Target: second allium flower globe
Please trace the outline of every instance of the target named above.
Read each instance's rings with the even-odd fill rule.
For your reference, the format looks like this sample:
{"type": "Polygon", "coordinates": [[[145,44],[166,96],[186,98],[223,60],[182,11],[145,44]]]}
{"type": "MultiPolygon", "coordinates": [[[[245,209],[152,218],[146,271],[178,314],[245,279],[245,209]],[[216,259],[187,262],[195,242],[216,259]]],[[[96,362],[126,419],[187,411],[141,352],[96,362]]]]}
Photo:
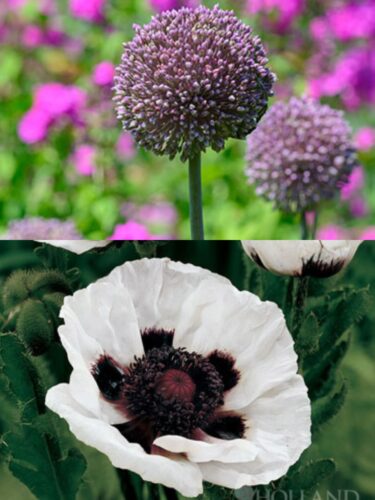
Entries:
{"type": "Polygon", "coordinates": [[[320,104],[308,98],[299,98],[293,97],[287,102],[279,102],[272,106],[254,132],[248,139],[248,164],[247,173],[250,183],[255,184],[257,193],[273,202],[277,208],[289,212],[299,212],[314,208],[322,201],[331,199],[339,193],[339,189],[346,183],[353,168],[356,164],[356,156],[354,147],[351,141],[351,130],[344,118],[342,112],[320,104]]]}
{"type": "Polygon", "coordinates": [[[136,35],[131,42],[124,44],[124,52],[115,79],[115,98],[118,117],[126,130],[130,131],[138,144],[160,155],[167,154],[172,158],[180,153],[183,161],[195,156],[210,146],[216,151],[223,149],[225,140],[231,137],[243,139],[256,127],[257,123],[266,110],[268,98],[272,93],[273,75],[267,67],[268,60],[259,37],[253,35],[252,29],[241,21],[231,12],[222,10],[217,6],[212,9],[201,6],[195,9],[183,8],[177,11],[168,11],[154,17],[149,24],[142,27],[136,26],[136,35]]]}
{"type": "Polygon", "coordinates": [[[200,268],[163,259],[145,259],[124,264],[115,269],[106,277],[66,298],[61,313],[64,323],[58,330],[73,370],[69,384],[61,384],[49,389],[46,405],[67,420],[72,431],[79,439],[105,453],[116,467],[133,470],[147,480],[174,488],[187,496],[195,496],[201,493],[203,480],[231,488],[239,488],[244,485],[265,484],[282,476],[310,443],[310,405],[304,380],[297,373],[297,357],[282,313],[275,303],[263,302],[250,292],[239,292],[227,279],[200,268]]]}

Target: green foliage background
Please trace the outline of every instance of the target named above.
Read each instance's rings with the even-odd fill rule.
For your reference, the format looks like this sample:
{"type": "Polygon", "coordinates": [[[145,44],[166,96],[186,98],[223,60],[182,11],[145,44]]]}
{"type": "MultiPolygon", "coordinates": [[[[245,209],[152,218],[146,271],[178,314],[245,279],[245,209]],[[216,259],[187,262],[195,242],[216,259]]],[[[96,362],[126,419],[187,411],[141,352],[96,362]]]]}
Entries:
{"type": "MultiPolygon", "coordinates": [[[[305,311],[298,328],[285,294],[292,280],[260,270],[244,255],[239,242],[228,242],[169,242],[158,245],[125,243],[77,256],[63,250],[27,242],[0,242],[0,288],[2,299],[0,322],[4,333],[16,328],[17,336],[7,333],[0,336],[0,498],[19,500],[34,498],[24,484],[28,485],[39,499],[69,498],[114,500],[122,498],[118,477],[106,457],[95,450],[81,444],[68,431],[65,422],[43,408],[45,389],[59,381],[68,380],[69,366],[55,335],[58,308],[63,296],[71,290],[87,285],[107,273],[122,262],[153,253],[208,268],[227,277],[240,289],[249,289],[263,298],[276,301],[284,309],[289,327],[295,337],[301,372],[304,376],[313,399],[313,444],[284,478],[265,488],[244,488],[235,493],[239,500],[251,499],[255,491],[263,493],[280,489],[293,491],[296,499],[304,489],[306,499],[319,492],[324,496],[328,491],[337,496],[340,489],[357,490],[361,499],[370,500],[375,496],[375,369],[375,307],[375,267],[375,244],[363,242],[348,269],[329,279],[310,279],[305,311]],[[27,335],[29,331],[45,332],[46,349],[43,355],[35,357],[27,335]],[[28,314],[30,300],[47,307],[44,314],[28,314]],[[29,353],[24,352],[23,343],[29,344],[29,353]],[[36,323],[42,326],[34,329],[36,323]]],[[[155,489],[132,474],[127,479],[139,498],[154,498],[155,489]]],[[[204,496],[208,499],[231,498],[229,491],[208,485],[204,496]]],[[[160,488],[159,495],[162,500],[164,493],[160,488]]]]}
{"type": "MultiPolygon", "coordinates": [[[[72,218],[84,236],[93,239],[101,239],[111,235],[115,224],[125,222],[119,211],[123,202],[132,201],[140,205],[157,200],[168,200],[178,209],[179,221],[175,232],[180,239],[189,238],[187,166],[178,161],[152,155],[142,150],[131,161],[120,161],[115,154],[115,145],[120,133],[119,123],[109,127],[104,125],[105,116],[88,122],[85,132],[85,141],[98,147],[97,173],[92,177],[85,178],[76,173],[70,159],[78,132],[70,126],[54,128],[44,143],[33,146],[24,145],[17,136],[17,125],[24,113],[30,108],[33,90],[37,84],[55,81],[75,84],[88,91],[91,102],[95,101],[98,92],[91,82],[91,76],[94,66],[105,59],[119,64],[122,43],[133,37],[132,25],[147,23],[153,13],[145,0],[108,0],[106,15],[112,31],[106,32],[101,26],[76,20],[68,13],[67,0],[56,0],[59,7],[58,21],[65,34],[82,40],[84,46],[83,51],[75,56],[57,47],[44,46],[28,50],[19,43],[1,46],[0,98],[2,111],[0,117],[0,234],[5,231],[10,220],[31,216],[72,218]]],[[[298,217],[284,215],[272,209],[272,204],[256,196],[253,188],[247,184],[245,173],[245,141],[229,140],[223,153],[206,152],[203,159],[203,190],[206,234],[211,239],[251,238],[258,239],[291,239],[299,237],[298,217]]],[[[323,12],[321,5],[314,0],[298,23],[296,32],[279,37],[264,29],[257,18],[244,18],[260,35],[268,49],[272,69],[276,72],[280,84],[289,88],[291,92],[301,96],[306,90],[306,62],[313,54],[314,49],[308,34],[308,27],[312,17],[323,12]]],[[[372,224],[375,211],[375,150],[360,155],[367,174],[365,195],[370,207],[369,216],[363,219],[352,219],[347,207],[337,200],[321,208],[320,224],[339,223],[348,228],[361,229],[372,224]]],[[[375,126],[375,116],[372,110],[364,107],[346,116],[355,130],[365,126],[375,126]]],[[[48,20],[37,11],[38,0],[29,0],[22,14],[25,21],[43,26],[48,20]]],[[[210,6],[218,2],[221,7],[235,9],[240,16],[241,0],[209,0],[203,3],[210,6]]],[[[340,107],[339,99],[333,98],[328,101],[335,107],[340,107]]],[[[113,114],[109,96],[106,100],[109,107],[109,115],[113,114]]],[[[277,94],[270,104],[281,97],[277,94]]]]}

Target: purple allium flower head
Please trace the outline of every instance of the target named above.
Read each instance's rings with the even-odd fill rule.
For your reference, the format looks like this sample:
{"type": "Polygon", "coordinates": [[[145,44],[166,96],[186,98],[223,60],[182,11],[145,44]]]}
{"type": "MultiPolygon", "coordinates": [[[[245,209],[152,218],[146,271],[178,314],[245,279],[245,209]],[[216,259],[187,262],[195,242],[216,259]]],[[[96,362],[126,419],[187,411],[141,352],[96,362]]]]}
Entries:
{"type": "Polygon", "coordinates": [[[25,240],[46,239],[50,240],[57,239],[82,239],[82,235],[79,234],[73,222],[71,221],[63,221],[56,219],[49,219],[38,217],[32,217],[23,219],[11,221],[6,234],[6,239],[25,240]]]}
{"type": "Polygon", "coordinates": [[[185,8],[165,12],[152,18],[151,22],[143,27],[135,26],[136,35],[132,41],[125,44],[121,63],[116,72],[115,85],[117,115],[126,130],[130,131],[138,144],[160,155],[166,154],[173,158],[180,152],[183,161],[209,147],[219,151],[224,148],[225,140],[231,137],[242,139],[252,132],[265,111],[275,77],[266,66],[268,61],[259,37],[254,36],[251,28],[242,23],[232,12],[222,10],[217,6],[212,9],[201,6],[196,9],[185,8]]]}
{"type": "Polygon", "coordinates": [[[248,139],[248,163],[247,173],[250,183],[257,184],[256,193],[274,202],[276,207],[289,212],[313,209],[320,201],[333,198],[338,193],[341,186],[348,181],[349,176],[356,163],[355,150],[350,140],[351,131],[341,112],[307,98],[292,97],[287,103],[279,102],[272,107],[261,122],[256,130],[248,139]]]}

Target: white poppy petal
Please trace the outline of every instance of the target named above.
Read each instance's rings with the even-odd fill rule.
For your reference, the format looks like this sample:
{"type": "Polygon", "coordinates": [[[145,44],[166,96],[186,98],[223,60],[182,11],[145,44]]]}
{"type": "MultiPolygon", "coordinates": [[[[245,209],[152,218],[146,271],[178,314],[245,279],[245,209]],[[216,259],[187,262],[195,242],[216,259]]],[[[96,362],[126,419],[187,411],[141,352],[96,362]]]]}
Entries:
{"type": "Polygon", "coordinates": [[[72,371],[69,382],[70,392],[72,396],[81,406],[85,408],[93,415],[111,424],[119,424],[128,421],[128,418],[113,405],[102,397],[99,389],[94,379],[89,370],[84,367],[72,371]]]}
{"type": "Polygon", "coordinates": [[[108,245],[112,241],[102,240],[98,241],[92,240],[34,240],[38,242],[49,244],[49,245],[64,249],[77,254],[81,254],[86,252],[95,248],[100,248],[108,245]]]}
{"type": "MultiPolygon", "coordinates": [[[[131,296],[138,319],[141,330],[152,327],[177,330],[177,321],[181,321],[181,305],[192,295],[196,294],[196,288],[204,278],[214,274],[193,265],[170,261],[169,259],[143,259],[124,264],[115,269],[106,279],[119,284],[127,288],[131,296]]],[[[225,278],[215,275],[217,281],[229,282],[225,278]]],[[[187,322],[185,317],[185,325],[187,322]]]]}
{"type": "Polygon", "coordinates": [[[195,440],[175,435],[166,435],[155,439],[154,444],[168,451],[175,453],[185,453],[188,459],[197,463],[215,460],[227,463],[234,462],[247,462],[255,458],[258,451],[256,446],[248,440],[242,439],[224,440],[215,438],[205,435],[204,440],[195,440]]]}
{"type": "Polygon", "coordinates": [[[249,404],[249,406],[241,411],[247,416],[250,426],[248,438],[258,445],[260,450],[259,457],[265,460],[267,455],[272,451],[275,457],[279,455],[284,458],[286,452],[290,459],[296,461],[302,452],[311,442],[310,422],[311,418],[311,410],[305,383],[300,375],[296,374],[287,381],[275,383],[274,387],[249,404]],[[264,438],[265,432],[272,438],[267,442],[264,438]],[[275,446],[278,437],[282,437],[279,447],[275,446]],[[259,439],[256,433],[260,433],[259,439]]]}
{"type": "Polygon", "coordinates": [[[135,311],[128,291],[124,288],[120,288],[111,283],[100,280],[87,288],[76,292],[70,297],[66,297],[60,313],[66,324],[59,328],[59,335],[68,354],[69,360],[73,367],[77,364],[80,352],[81,357],[79,361],[87,366],[91,366],[101,354],[105,353],[113,357],[120,363],[129,364],[135,357],[143,355],[143,347],[135,311]]]}
{"type": "Polygon", "coordinates": [[[294,350],[293,340],[287,329],[280,310],[274,305],[275,310],[274,314],[279,316],[279,319],[268,323],[269,328],[264,330],[260,336],[255,335],[248,344],[248,347],[241,352],[237,357],[236,362],[236,367],[240,372],[240,382],[226,394],[225,403],[226,410],[239,410],[276,385],[289,380],[297,373],[297,356],[294,350]]]}
{"type": "Polygon", "coordinates": [[[204,479],[229,488],[239,488],[246,485],[266,484],[283,476],[292,464],[296,462],[302,453],[311,443],[310,425],[311,421],[311,410],[306,387],[301,376],[297,375],[287,382],[279,384],[250,404],[247,408],[242,410],[249,422],[249,429],[246,436],[258,449],[258,453],[254,460],[247,463],[228,464],[225,468],[219,461],[200,464],[204,479]]]}
{"type": "Polygon", "coordinates": [[[142,476],[144,480],[163,484],[179,491],[183,495],[193,497],[202,493],[202,476],[198,466],[180,456],[172,459],[159,455],[151,455],[146,453],[139,444],[128,442],[116,428],[97,418],[81,407],[77,401],[71,395],[68,384],[59,384],[48,391],[46,399],[47,406],[66,420],[71,430],[82,442],[97,449],[108,456],[113,465],[119,468],[131,470],[142,476]]]}

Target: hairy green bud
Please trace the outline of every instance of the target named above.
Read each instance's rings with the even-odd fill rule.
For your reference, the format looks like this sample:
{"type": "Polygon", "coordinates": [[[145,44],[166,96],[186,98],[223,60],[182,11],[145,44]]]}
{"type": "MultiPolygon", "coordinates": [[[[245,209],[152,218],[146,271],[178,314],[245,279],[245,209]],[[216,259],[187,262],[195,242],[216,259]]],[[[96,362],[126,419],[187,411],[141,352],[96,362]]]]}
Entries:
{"type": "Polygon", "coordinates": [[[16,331],[18,335],[23,342],[30,353],[35,356],[43,354],[49,348],[54,336],[54,326],[49,314],[42,302],[35,299],[28,299],[23,305],[18,317],[16,325],[16,331]]]}

